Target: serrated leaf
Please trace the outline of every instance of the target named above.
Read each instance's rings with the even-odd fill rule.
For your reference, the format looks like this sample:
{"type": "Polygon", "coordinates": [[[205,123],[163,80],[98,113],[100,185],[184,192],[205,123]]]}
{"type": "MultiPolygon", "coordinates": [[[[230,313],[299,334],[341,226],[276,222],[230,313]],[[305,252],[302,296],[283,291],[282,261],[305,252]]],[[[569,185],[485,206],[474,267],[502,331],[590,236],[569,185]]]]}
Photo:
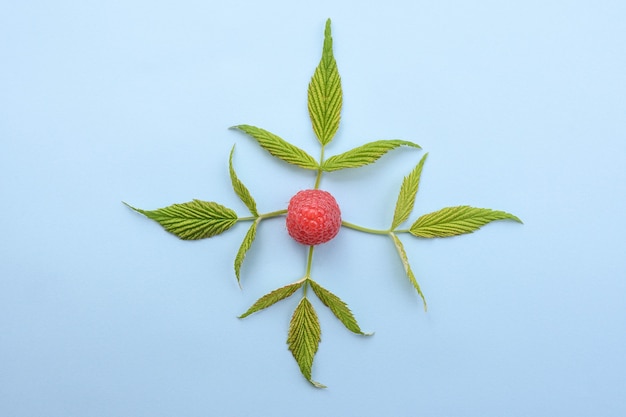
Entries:
{"type": "Polygon", "coordinates": [[[420,179],[423,166],[428,154],[425,154],[421,159],[416,167],[412,170],[410,174],[404,178],[396,204],[391,229],[394,230],[408,218],[413,209],[415,200],[419,187],[420,179]]]}
{"type": "Polygon", "coordinates": [[[276,135],[258,127],[247,125],[238,125],[231,128],[240,130],[247,134],[256,140],[258,144],[274,156],[286,162],[300,167],[305,169],[316,170],[319,168],[318,162],[310,155],[305,151],[293,145],[276,135]]]}
{"type": "Polygon", "coordinates": [[[308,107],[313,129],[319,141],[322,145],[326,145],[332,140],[338,129],[340,121],[340,116],[342,104],[342,94],[341,81],[336,62],[333,53],[333,43],[331,35],[331,22],[328,18],[325,29],[322,56],[308,87],[308,107]]]}
{"type": "Polygon", "coordinates": [[[493,221],[509,219],[517,222],[522,223],[520,219],[513,215],[507,212],[468,206],[456,206],[444,208],[438,211],[421,216],[410,228],[410,233],[415,236],[425,238],[448,237],[464,234],[471,233],[483,226],[493,221]]]}
{"type": "Polygon", "coordinates": [[[235,192],[248,209],[253,216],[258,217],[258,214],[255,201],[252,197],[249,191],[245,185],[239,180],[234,169],[232,161],[234,152],[235,146],[232,147],[229,159],[229,169],[231,181],[233,188],[235,192]]]}
{"type": "Polygon", "coordinates": [[[345,302],[344,303],[341,299],[312,280],[308,280],[314,292],[324,305],[326,305],[333,313],[344,325],[349,330],[355,333],[363,335],[370,335],[370,334],[362,332],[355,318],[345,302]]]}
{"type": "Polygon", "coordinates": [[[317,315],[311,303],[304,297],[297,306],[292,316],[290,323],[287,341],[288,347],[298,364],[302,374],[310,383],[319,388],[325,388],[325,386],[312,380],[312,367],[314,358],[321,340],[321,329],[317,315]]]}
{"type": "Polygon", "coordinates": [[[238,220],[237,214],[233,210],[214,202],[209,202],[198,200],[194,200],[186,203],[176,204],[155,210],[144,210],[133,207],[125,203],[128,207],[159,223],[165,230],[184,240],[195,240],[207,238],[217,235],[231,228],[238,220]]]}
{"type": "Polygon", "coordinates": [[[425,312],[427,309],[427,304],[423,293],[420,287],[410,266],[407,255],[402,243],[398,237],[393,233],[389,233],[392,239],[403,264],[406,274],[414,288],[415,288],[419,295],[422,299],[424,306],[425,312]]]}
{"type": "Polygon", "coordinates": [[[381,157],[389,151],[402,146],[407,146],[417,148],[421,146],[411,142],[402,140],[381,140],[374,141],[329,158],[322,163],[322,170],[327,172],[340,170],[346,168],[355,168],[376,162],[381,157]]]}
{"type": "Polygon", "coordinates": [[[246,312],[239,316],[239,318],[244,318],[250,315],[263,309],[267,308],[276,303],[290,296],[294,293],[303,285],[304,281],[296,282],[277,289],[263,296],[256,301],[246,312]]]}
{"type": "Polygon", "coordinates": [[[240,270],[246,254],[250,248],[255,238],[257,229],[258,221],[253,221],[252,224],[246,234],[235,258],[234,264],[234,268],[238,284],[241,286],[240,279],[240,270]]]}

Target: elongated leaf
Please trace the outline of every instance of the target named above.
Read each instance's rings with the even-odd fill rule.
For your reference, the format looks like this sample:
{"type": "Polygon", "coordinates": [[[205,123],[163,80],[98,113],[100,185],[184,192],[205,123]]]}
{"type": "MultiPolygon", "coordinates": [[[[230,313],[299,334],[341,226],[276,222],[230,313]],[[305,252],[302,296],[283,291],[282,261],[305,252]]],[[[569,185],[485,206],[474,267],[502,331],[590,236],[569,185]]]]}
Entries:
{"type": "Polygon", "coordinates": [[[252,197],[249,191],[245,185],[239,180],[234,169],[232,161],[234,152],[235,146],[233,146],[229,158],[229,167],[231,182],[234,190],[241,200],[247,207],[253,216],[258,217],[258,214],[255,201],[252,197]]]}
{"type": "Polygon", "coordinates": [[[338,155],[332,156],[322,163],[322,169],[327,172],[340,170],[346,168],[355,168],[376,162],[378,159],[389,151],[402,146],[407,146],[417,148],[421,146],[411,142],[402,140],[381,140],[374,141],[350,150],[338,155]]]}
{"type": "Polygon", "coordinates": [[[435,212],[424,215],[414,222],[410,229],[410,233],[415,236],[424,238],[447,237],[470,233],[493,221],[509,219],[517,222],[522,223],[520,219],[509,213],[488,209],[465,206],[456,206],[454,207],[448,207],[435,212]]]}
{"type": "Polygon", "coordinates": [[[308,87],[308,107],[313,129],[319,141],[323,145],[328,144],[333,138],[339,127],[342,102],[342,90],[340,77],[335,59],[333,55],[333,43],[331,35],[331,22],[328,18],[325,29],[322,56],[308,87]]]}
{"type": "Polygon", "coordinates": [[[250,248],[255,238],[257,229],[258,221],[253,221],[251,226],[246,234],[242,243],[235,258],[234,265],[235,272],[237,280],[240,286],[240,270],[246,254],[250,248]]]}
{"type": "Polygon", "coordinates": [[[420,287],[410,266],[407,255],[404,248],[402,243],[398,237],[392,232],[390,235],[392,239],[403,264],[407,276],[421,298],[424,304],[424,310],[427,311],[427,304],[423,293],[420,287]]]}
{"type": "Polygon", "coordinates": [[[428,154],[425,154],[417,165],[409,175],[405,177],[401,186],[398,198],[396,205],[393,219],[391,229],[394,230],[408,218],[413,209],[415,200],[419,187],[420,179],[423,166],[428,154]]]}
{"type": "Polygon", "coordinates": [[[274,156],[286,162],[306,169],[317,170],[319,166],[316,160],[305,151],[291,144],[278,136],[263,129],[248,125],[240,125],[232,127],[244,132],[256,140],[258,144],[274,156]]]}
{"type": "Polygon", "coordinates": [[[311,287],[320,300],[323,302],[344,325],[349,330],[355,333],[363,335],[371,335],[371,334],[362,332],[355,318],[345,302],[344,302],[338,297],[312,280],[309,280],[311,287]]]}
{"type": "Polygon", "coordinates": [[[128,207],[140,213],[157,222],[167,231],[184,240],[195,240],[207,238],[217,235],[231,228],[238,220],[237,214],[232,210],[224,206],[214,202],[209,202],[198,200],[194,200],[186,203],[176,204],[155,210],[144,210],[133,207],[125,203],[128,207]]]}
{"type": "Polygon", "coordinates": [[[256,312],[266,308],[290,296],[294,293],[303,285],[304,281],[298,281],[300,282],[293,283],[277,289],[265,295],[256,301],[246,312],[242,314],[239,318],[244,318],[256,312]]]}
{"type": "Polygon", "coordinates": [[[325,386],[312,380],[312,367],[314,358],[321,340],[321,329],[317,315],[311,303],[304,297],[297,306],[292,316],[290,323],[287,341],[288,347],[299,366],[302,374],[310,383],[319,388],[325,388],[325,386]]]}

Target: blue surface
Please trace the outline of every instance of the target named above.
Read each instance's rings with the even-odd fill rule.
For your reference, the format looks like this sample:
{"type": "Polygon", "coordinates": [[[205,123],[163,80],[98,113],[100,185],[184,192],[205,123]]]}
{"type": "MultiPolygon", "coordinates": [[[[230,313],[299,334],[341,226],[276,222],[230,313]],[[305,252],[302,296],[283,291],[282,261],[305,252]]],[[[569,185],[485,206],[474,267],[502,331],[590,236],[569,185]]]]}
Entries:
{"type": "MultiPolygon", "coordinates": [[[[3,2],[0,10],[0,158],[0,416],[410,416],[626,416],[626,259],[624,251],[626,200],[626,4],[620,1],[345,2],[321,1],[316,5],[275,0],[262,2],[35,1],[3,2]],[[219,201],[244,215],[246,210],[229,187],[227,154],[236,142],[235,166],[263,212],[283,208],[293,193],[314,183],[311,174],[279,163],[230,126],[247,122],[267,129],[318,155],[306,108],[306,86],[319,59],[324,21],[332,17],[335,51],[345,90],[341,129],[327,154],[335,154],[374,139],[399,138],[416,141],[429,153],[413,217],[458,203],[509,211],[524,219],[525,225],[497,222],[472,235],[432,242],[402,236],[410,259],[430,308],[425,314],[388,239],[347,230],[315,252],[313,276],[349,303],[364,330],[377,332],[371,339],[351,335],[322,307],[318,308],[324,336],[312,373],[330,389],[316,391],[301,376],[285,344],[289,317],[297,299],[291,299],[242,321],[235,318],[263,293],[301,277],[307,252],[287,237],[281,219],[264,222],[243,267],[243,292],[236,285],[231,263],[247,227],[241,223],[222,236],[201,242],[182,242],[122,205],[122,200],[147,210],[196,198],[219,201]]],[[[400,182],[424,153],[411,148],[394,151],[374,166],[324,176],[322,186],[336,195],[347,221],[384,229],[390,221],[400,182]]]]}

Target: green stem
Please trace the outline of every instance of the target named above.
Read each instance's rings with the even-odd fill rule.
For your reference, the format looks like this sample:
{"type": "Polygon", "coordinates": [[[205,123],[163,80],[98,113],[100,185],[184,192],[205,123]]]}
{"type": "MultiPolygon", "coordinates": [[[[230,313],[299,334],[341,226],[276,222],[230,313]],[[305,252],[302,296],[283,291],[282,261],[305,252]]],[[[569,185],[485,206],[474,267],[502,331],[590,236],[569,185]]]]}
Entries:
{"type": "Polygon", "coordinates": [[[349,228],[366,233],[375,234],[386,235],[388,235],[392,232],[389,230],[380,230],[368,228],[353,224],[346,221],[342,221],[342,225],[348,228],[349,228]]]}
{"type": "Polygon", "coordinates": [[[318,169],[315,184],[314,189],[318,189],[320,184],[322,172],[323,172],[321,167],[324,161],[324,145],[322,145],[319,163],[320,167],[318,169]]]}
{"type": "Polygon", "coordinates": [[[306,297],[307,293],[310,276],[311,271],[313,254],[314,250],[314,246],[310,246],[309,249],[308,253],[306,270],[304,280],[305,278],[305,282],[303,288],[303,297],[306,297]]]}
{"type": "Polygon", "coordinates": [[[259,215],[258,217],[251,216],[238,218],[238,221],[249,221],[266,219],[283,215],[287,213],[287,209],[282,209],[284,210],[280,210],[267,213],[259,215]]]}
{"type": "Polygon", "coordinates": [[[309,249],[307,261],[306,272],[305,276],[309,279],[310,275],[312,263],[313,254],[314,250],[314,246],[310,246],[309,249]]]}
{"type": "Polygon", "coordinates": [[[287,213],[287,209],[285,209],[281,210],[275,211],[260,215],[259,217],[266,219],[266,218],[277,217],[279,216],[287,213]]]}

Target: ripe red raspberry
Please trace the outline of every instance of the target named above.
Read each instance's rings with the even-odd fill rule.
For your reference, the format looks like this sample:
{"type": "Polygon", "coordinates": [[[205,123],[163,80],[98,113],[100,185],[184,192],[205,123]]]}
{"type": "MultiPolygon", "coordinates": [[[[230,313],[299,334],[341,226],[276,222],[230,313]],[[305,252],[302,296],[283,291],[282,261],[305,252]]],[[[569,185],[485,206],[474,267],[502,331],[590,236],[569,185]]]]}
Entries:
{"type": "Polygon", "coordinates": [[[338,205],[334,197],[328,192],[316,189],[311,189],[307,190],[302,190],[292,197],[289,203],[287,213],[286,224],[289,235],[298,242],[305,245],[316,245],[327,242],[336,236],[341,226],[341,213],[338,205]]]}

